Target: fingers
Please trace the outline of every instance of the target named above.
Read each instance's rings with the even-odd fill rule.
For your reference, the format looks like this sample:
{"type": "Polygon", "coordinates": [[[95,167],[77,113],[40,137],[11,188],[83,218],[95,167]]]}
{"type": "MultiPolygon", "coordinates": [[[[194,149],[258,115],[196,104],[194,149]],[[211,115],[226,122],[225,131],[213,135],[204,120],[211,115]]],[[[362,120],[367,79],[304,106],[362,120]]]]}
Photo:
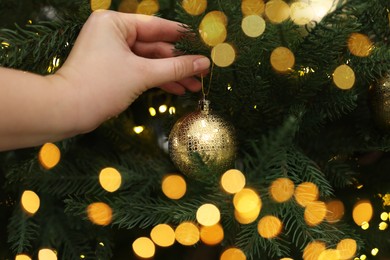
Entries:
{"type": "Polygon", "coordinates": [[[136,42],[131,48],[134,53],[139,56],[147,58],[164,58],[173,57],[174,53],[174,46],[171,44],[164,42],[157,42],[153,43],[147,42],[136,42]]]}
{"type": "Polygon", "coordinates": [[[192,78],[187,78],[182,80],[178,82],[171,82],[164,84],[161,85],[160,88],[170,93],[178,95],[184,95],[186,90],[190,90],[192,92],[196,92],[200,90],[201,90],[201,82],[195,78],[191,77],[192,78]]]}

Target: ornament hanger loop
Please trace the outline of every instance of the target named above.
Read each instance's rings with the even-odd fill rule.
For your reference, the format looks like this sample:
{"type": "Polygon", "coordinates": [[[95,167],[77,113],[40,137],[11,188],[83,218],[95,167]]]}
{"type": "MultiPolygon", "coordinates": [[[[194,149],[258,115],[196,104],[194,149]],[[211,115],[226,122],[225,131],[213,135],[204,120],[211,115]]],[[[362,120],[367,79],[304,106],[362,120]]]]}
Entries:
{"type": "Polygon", "coordinates": [[[214,62],[212,62],[211,66],[210,77],[208,86],[207,90],[205,89],[204,84],[204,79],[203,72],[201,75],[201,82],[203,98],[205,100],[209,94],[210,93],[211,85],[213,74],[214,66],[214,62]]]}

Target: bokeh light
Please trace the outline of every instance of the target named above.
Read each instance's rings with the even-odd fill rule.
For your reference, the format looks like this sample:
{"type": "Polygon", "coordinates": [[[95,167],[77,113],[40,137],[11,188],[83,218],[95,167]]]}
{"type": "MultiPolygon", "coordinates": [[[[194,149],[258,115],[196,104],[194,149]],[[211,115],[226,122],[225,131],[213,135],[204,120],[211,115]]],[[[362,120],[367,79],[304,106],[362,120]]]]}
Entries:
{"type": "Polygon", "coordinates": [[[368,223],[371,219],[373,215],[373,208],[371,202],[368,200],[361,200],[356,203],[353,208],[352,216],[355,223],[360,226],[364,223],[366,222],[368,223]]]}
{"type": "Polygon", "coordinates": [[[235,169],[230,169],[223,174],[221,178],[221,183],[222,187],[227,193],[234,194],[240,191],[245,187],[246,181],[245,175],[239,170],[235,169]]]}
{"type": "Polygon", "coordinates": [[[296,187],[294,195],[297,202],[297,203],[303,207],[305,207],[311,202],[316,201],[319,197],[319,190],[316,184],[309,182],[303,182],[296,187]]]}
{"type": "Polygon", "coordinates": [[[157,112],[155,108],[151,107],[149,107],[149,112],[152,117],[156,116],[157,112]]]}
{"type": "Polygon", "coordinates": [[[17,256],[16,254],[15,260],[30,260],[33,259],[29,256],[25,254],[18,254],[17,256]]]}
{"type": "Polygon", "coordinates": [[[150,235],[151,238],[156,245],[163,247],[168,247],[174,244],[175,240],[175,232],[172,227],[167,224],[159,224],[152,229],[150,235]]]}
{"type": "Polygon", "coordinates": [[[275,216],[268,215],[261,218],[258,224],[257,229],[261,237],[266,238],[273,238],[279,235],[282,230],[283,226],[282,221],[278,218],[275,216]]]}
{"type": "Polygon", "coordinates": [[[100,184],[103,188],[104,189],[109,192],[114,192],[120,188],[122,181],[122,177],[119,171],[114,168],[110,167],[106,167],[100,171],[99,178],[99,182],[100,184]]]}
{"type": "Polygon", "coordinates": [[[340,258],[338,259],[350,259],[355,256],[357,249],[357,244],[355,240],[350,238],[345,238],[347,239],[342,239],[337,245],[336,249],[338,250],[340,254],[340,258]]]}
{"type": "Polygon", "coordinates": [[[326,205],[324,202],[320,201],[313,201],[315,202],[308,203],[305,209],[304,214],[304,219],[306,223],[310,226],[315,226],[321,223],[325,218],[327,210],[326,205]]]}
{"type": "Polygon", "coordinates": [[[162,182],[162,190],[163,192],[168,198],[176,200],[181,198],[185,195],[187,187],[186,183],[183,177],[179,175],[173,174],[165,177],[164,178],[162,182]]]}
{"type": "Polygon", "coordinates": [[[135,240],[132,245],[133,250],[136,255],[142,258],[152,258],[155,254],[155,246],[152,240],[146,237],[140,237],[135,240]]]}
{"type": "Polygon", "coordinates": [[[31,214],[35,214],[38,210],[40,206],[40,199],[38,195],[33,191],[29,190],[25,190],[22,195],[21,198],[21,204],[23,208],[27,213],[31,214]]]}
{"type": "Polygon", "coordinates": [[[314,12],[312,8],[308,3],[302,2],[295,2],[291,4],[290,9],[290,15],[291,19],[295,24],[300,25],[305,25],[312,21],[314,17],[314,12]]]}
{"type": "Polygon", "coordinates": [[[91,10],[94,11],[102,9],[105,10],[109,9],[111,5],[111,0],[90,0],[90,2],[91,10]]]}
{"type": "Polygon", "coordinates": [[[343,202],[339,200],[333,200],[326,202],[327,212],[325,218],[329,223],[335,223],[341,220],[344,215],[345,211],[345,208],[343,202]]]}
{"type": "Polygon", "coordinates": [[[196,213],[196,218],[199,224],[203,225],[204,226],[212,226],[216,224],[220,221],[220,211],[215,205],[207,203],[199,207],[196,213]]]}
{"type": "Polygon", "coordinates": [[[48,170],[54,167],[59,163],[61,155],[61,153],[59,149],[55,144],[51,143],[45,143],[41,148],[39,152],[38,157],[40,163],[42,167],[48,170]]]}
{"type": "Polygon", "coordinates": [[[107,204],[103,202],[95,202],[90,204],[87,208],[87,214],[90,221],[95,224],[105,226],[111,223],[112,221],[112,211],[111,207],[107,204]]]}
{"type": "Polygon", "coordinates": [[[200,233],[198,227],[194,224],[190,222],[184,222],[175,228],[175,237],[177,242],[185,246],[190,246],[194,245],[199,241],[200,237],[200,233]]]}
{"type": "Polygon", "coordinates": [[[375,256],[379,253],[379,249],[377,248],[373,248],[371,251],[371,255],[375,256]]]}
{"type": "Polygon", "coordinates": [[[367,35],[359,33],[353,33],[349,36],[348,41],[348,48],[351,53],[356,56],[361,57],[366,57],[370,55],[373,48],[373,44],[367,35]]]}
{"type": "Polygon", "coordinates": [[[259,15],[263,14],[265,7],[264,1],[262,0],[242,0],[241,3],[241,9],[243,16],[254,15],[259,15]]]}
{"type": "Polygon", "coordinates": [[[235,210],[234,213],[235,219],[241,224],[249,224],[255,221],[258,217],[261,209],[261,205],[259,204],[258,206],[251,211],[242,213],[235,210]]]}
{"type": "Polygon", "coordinates": [[[156,14],[159,10],[159,4],[158,0],[142,0],[138,5],[135,13],[148,15],[152,15],[156,14]]]}
{"type": "Polygon", "coordinates": [[[244,213],[251,212],[259,207],[261,208],[262,204],[260,197],[255,191],[249,188],[244,188],[239,192],[234,195],[233,199],[233,203],[236,210],[240,213],[244,213]]]}
{"type": "Polygon", "coordinates": [[[226,249],[222,254],[221,253],[220,260],[246,260],[246,256],[243,251],[238,248],[230,248],[228,249],[226,249]]]}
{"type": "Polygon", "coordinates": [[[200,24],[200,28],[201,30],[203,25],[204,27],[204,24],[216,23],[220,23],[224,25],[226,27],[228,23],[228,19],[226,15],[221,11],[215,10],[207,13],[203,18],[200,24]]]}
{"type": "Polygon", "coordinates": [[[141,134],[144,130],[144,126],[135,126],[134,125],[133,130],[136,134],[141,134]]]}
{"type": "Polygon", "coordinates": [[[334,260],[338,259],[337,260],[341,259],[340,256],[340,252],[338,250],[334,249],[326,249],[319,255],[318,260],[334,260]]]}
{"type": "Polygon", "coordinates": [[[351,67],[345,64],[339,66],[334,70],[333,75],[333,81],[337,87],[343,90],[347,90],[353,87],[355,82],[355,74],[351,67]]]}
{"type": "Polygon", "coordinates": [[[322,252],[326,250],[326,246],[324,242],[320,241],[313,241],[306,246],[303,252],[303,259],[306,260],[318,260],[318,258],[322,252]]]}
{"type": "Polygon", "coordinates": [[[367,230],[370,226],[368,222],[364,222],[361,224],[361,228],[364,230],[367,230]]]}
{"type": "Polygon", "coordinates": [[[183,0],[182,2],[182,6],[185,11],[189,14],[196,16],[201,14],[206,10],[207,6],[207,0],[183,0]]]}
{"type": "Polygon", "coordinates": [[[47,248],[42,248],[44,249],[40,249],[38,253],[38,260],[57,260],[57,256],[56,252],[51,249],[47,248]]]}
{"type": "Polygon", "coordinates": [[[227,67],[231,65],[234,61],[236,57],[236,53],[235,50],[231,44],[227,43],[220,43],[213,47],[211,52],[211,56],[212,60],[215,64],[216,65],[220,67],[227,67]]]}
{"type": "Polygon", "coordinates": [[[247,36],[252,37],[258,37],[264,33],[266,26],[265,20],[260,16],[258,15],[249,15],[245,17],[244,17],[241,24],[241,27],[243,31],[247,36]]]}
{"type": "Polygon", "coordinates": [[[290,9],[289,5],[285,2],[281,0],[271,0],[266,3],[265,8],[265,13],[267,17],[271,22],[276,23],[280,23],[288,19],[290,15],[290,9]]]}
{"type": "Polygon", "coordinates": [[[387,229],[388,228],[388,224],[385,222],[380,222],[379,225],[379,230],[381,230],[382,231],[387,229]]]}
{"type": "Polygon", "coordinates": [[[292,51],[285,47],[276,47],[272,52],[270,58],[270,62],[272,66],[276,71],[281,72],[286,72],[292,68],[294,66],[295,62],[295,57],[292,51]]]}
{"type": "Polygon", "coordinates": [[[199,26],[199,32],[202,39],[207,45],[211,46],[215,46],[219,44],[224,42],[227,36],[227,31],[226,29],[227,19],[223,12],[218,11],[214,11],[205,15],[201,22],[199,26]]]}
{"type": "Polygon", "coordinates": [[[270,197],[275,201],[279,203],[285,202],[289,200],[293,196],[295,188],[295,184],[288,178],[279,178],[275,180],[274,180],[270,186],[269,191],[270,197]]]}
{"type": "Polygon", "coordinates": [[[222,225],[219,223],[216,224],[212,226],[202,226],[200,229],[200,238],[201,240],[204,244],[212,246],[221,243],[224,237],[224,231],[222,225]]]}
{"type": "Polygon", "coordinates": [[[388,220],[389,216],[390,215],[386,212],[382,212],[380,216],[381,220],[385,221],[388,220]]]}

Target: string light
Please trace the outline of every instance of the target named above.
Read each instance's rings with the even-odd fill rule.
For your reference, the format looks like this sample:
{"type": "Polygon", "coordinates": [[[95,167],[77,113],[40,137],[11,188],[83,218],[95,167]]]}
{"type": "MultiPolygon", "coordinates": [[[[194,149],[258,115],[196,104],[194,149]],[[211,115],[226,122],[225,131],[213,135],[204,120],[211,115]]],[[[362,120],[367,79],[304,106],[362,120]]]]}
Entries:
{"type": "Polygon", "coordinates": [[[179,243],[185,246],[190,246],[194,245],[199,241],[200,237],[199,231],[198,227],[194,224],[190,222],[184,222],[175,228],[175,237],[178,242],[179,243]]]}
{"type": "Polygon", "coordinates": [[[340,254],[340,258],[338,259],[350,259],[355,256],[357,249],[357,244],[355,240],[350,238],[345,238],[347,239],[342,239],[337,245],[336,249],[338,250],[340,254]]]}
{"type": "Polygon", "coordinates": [[[218,208],[215,205],[207,203],[199,207],[196,213],[196,218],[199,224],[203,225],[204,226],[212,226],[216,224],[220,221],[220,212],[218,208]]]}
{"type": "Polygon", "coordinates": [[[303,207],[305,207],[310,203],[317,200],[319,196],[319,190],[316,184],[309,182],[303,182],[296,187],[294,195],[297,202],[297,203],[303,207]]]}
{"type": "Polygon", "coordinates": [[[137,134],[139,134],[143,132],[144,131],[144,127],[142,126],[135,126],[134,128],[133,126],[133,131],[137,134]]]}
{"type": "Polygon", "coordinates": [[[246,184],[246,180],[244,174],[240,171],[236,169],[230,169],[223,174],[221,178],[221,183],[222,187],[227,193],[234,194],[242,190],[246,184]]]}
{"type": "Polygon", "coordinates": [[[386,222],[382,222],[380,223],[379,224],[379,230],[381,230],[382,231],[387,229],[388,228],[388,224],[386,222]]]}
{"type": "Polygon", "coordinates": [[[217,223],[216,225],[210,226],[202,226],[200,229],[200,237],[201,241],[207,245],[213,246],[218,244],[221,243],[224,237],[224,231],[222,226],[220,225],[222,224],[217,223]]]}
{"type": "Polygon", "coordinates": [[[243,251],[238,248],[229,248],[222,253],[220,257],[220,260],[246,260],[246,256],[243,251]]]}
{"type": "Polygon", "coordinates": [[[380,216],[381,220],[385,221],[389,218],[389,214],[386,212],[382,212],[380,216]]]}
{"type": "Polygon", "coordinates": [[[167,224],[160,224],[156,226],[151,230],[150,236],[154,243],[162,247],[168,247],[174,244],[175,240],[175,233],[171,226],[167,224]]]}
{"type": "Polygon", "coordinates": [[[122,177],[119,171],[114,168],[110,167],[105,167],[107,168],[102,169],[99,175],[99,181],[101,185],[106,191],[110,192],[114,192],[120,188],[122,181],[122,177]]]}
{"type": "Polygon", "coordinates": [[[377,248],[375,248],[371,250],[371,255],[375,256],[379,253],[379,249],[377,248]]]}
{"type": "Polygon", "coordinates": [[[159,110],[160,113],[165,113],[166,112],[168,108],[167,105],[160,105],[158,110],[159,110]]]}
{"type": "Polygon", "coordinates": [[[155,108],[151,107],[149,107],[149,112],[152,117],[156,116],[157,112],[155,108]]]}
{"type": "Polygon", "coordinates": [[[169,113],[170,115],[174,115],[176,112],[176,108],[172,106],[169,108],[169,113]]]}
{"type": "MultiPolygon", "coordinates": [[[[362,200],[360,201],[359,201],[354,205],[352,215],[353,215],[353,219],[356,224],[360,226],[363,226],[363,224],[368,223],[366,224],[367,226],[369,221],[370,221],[373,215],[373,208],[371,202],[368,200],[362,200]]],[[[364,229],[366,228],[361,227],[364,229]]]]}
{"type": "Polygon", "coordinates": [[[309,203],[306,207],[304,213],[304,219],[306,223],[310,226],[315,226],[321,223],[324,219],[326,215],[327,211],[327,209],[325,203],[321,201],[316,201],[309,203]]]}
{"type": "Polygon", "coordinates": [[[165,195],[169,198],[175,200],[182,198],[185,195],[187,187],[186,183],[183,177],[179,175],[173,174],[167,176],[163,178],[162,185],[162,190],[165,195]]]}
{"type": "Polygon", "coordinates": [[[41,148],[38,155],[38,159],[42,167],[46,169],[47,170],[51,169],[57,165],[59,163],[61,155],[60,149],[54,144],[52,143],[45,143],[41,148]]]}
{"type": "Polygon", "coordinates": [[[45,248],[44,249],[40,249],[38,253],[38,260],[57,260],[57,257],[56,252],[51,249],[45,248]]]}
{"type": "Polygon", "coordinates": [[[16,254],[15,260],[31,260],[31,257],[27,256],[29,255],[23,254],[18,254],[17,256],[16,254]]]}
{"type": "Polygon", "coordinates": [[[361,228],[364,230],[367,230],[369,227],[369,223],[368,222],[364,222],[361,224],[361,228]]]}
{"type": "Polygon", "coordinates": [[[28,213],[33,215],[34,214],[37,212],[40,206],[40,199],[38,195],[33,191],[29,190],[25,190],[27,191],[24,191],[21,197],[21,204],[24,210],[28,213]]]}
{"type": "Polygon", "coordinates": [[[133,242],[132,246],[134,253],[138,256],[142,258],[152,258],[155,254],[155,246],[152,240],[146,237],[140,237],[133,242]]]}
{"type": "Polygon", "coordinates": [[[293,182],[290,179],[286,178],[279,178],[275,180],[274,180],[270,186],[269,191],[271,198],[275,201],[279,203],[285,202],[289,200],[293,195],[294,194],[295,186],[293,182]]]}
{"type": "Polygon", "coordinates": [[[280,219],[274,216],[268,215],[270,216],[265,216],[261,218],[258,224],[257,229],[260,236],[266,238],[273,238],[279,235],[282,230],[283,226],[283,225],[280,219]]]}
{"type": "Polygon", "coordinates": [[[326,246],[324,242],[320,241],[313,241],[306,246],[303,252],[303,260],[318,260],[318,258],[321,254],[322,252],[326,250],[326,246]]]}
{"type": "Polygon", "coordinates": [[[111,223],[112,219],[112,210],[110,206],[105,203],[101,202],[94,202],[96,203],[91,203],[87,208],[87,213],[89,220],[93,223],[97,225],[105,226],[111,223]]]}

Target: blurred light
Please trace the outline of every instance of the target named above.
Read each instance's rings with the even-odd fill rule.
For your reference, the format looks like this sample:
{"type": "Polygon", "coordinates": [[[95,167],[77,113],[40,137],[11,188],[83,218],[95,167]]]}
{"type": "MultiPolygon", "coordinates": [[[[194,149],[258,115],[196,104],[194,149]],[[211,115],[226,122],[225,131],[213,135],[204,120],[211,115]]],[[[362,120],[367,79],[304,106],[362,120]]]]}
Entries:
{"type": "Polygon", "coordinates": [[[134,253],[138,256],[142,258],[152,258],[155,254],[155,246],[152,240],[146,237],[140,237],[133,242],[132,246],[134,253]]]}
{"type": "Polygon", "coordinates": [[[231,44],[224,42],[222,43],[217,44],[212,48],[211,55],[212,60],[217,66],[222,67],[227,67],[229,66],[235,61],[236,57],[236,52],[234,48],[231,44]]]}
{"type": "Polygon", "coordinates": [[[227,36],[227,32],[226,28],[227,24],[227,17],[223,12],[219,11],[211,11],[204,16],[199,26],[199,32],[202,39],[207,45],[212,46],[216,46],[216,45],[224,42],[227,36]]]}
{"type": "MultiPolygon", "coordinates": [[[[390,194],[385,194],[382,198],[383,202],[383,206],[390,206],[390,194]]],[[[389,214],[390,216],[390,213],[389,214]]]]}
{"type": "Polygon", "coordinates": [[[151,230],[150,236],[154,243],[162,247],[168,247],[174,244],[175,240],[175,233],[171,226],[167,224],[160,224],[156,226],[151,230]]]}
{"type": "Polygon", "coordinates": [[[330,223],[335,223],[341,220],[344,215],[345,211],[344,205],[342,201],[338,200],[333,200],[326,203],[327,211],[325,219],[330,223]]]}
{"type": "Polygon", "coordinates": [[[27,21],[28,24],[32,24],[33,22],[31,19],[27,21]]]}
{"type": "Polygon", "coordinates": [[[185,180],[182,176],[174,174],[167,176],[163,178],[162,185],[162,190],[163,192],[168,198],[176,200],[181,198],[185,195],[187,186],[185,180]]]}
{"type": "Polygon", "coordinates": [[[326,246],[324,242],[320,241],[314,241],[306,245],[303,252],[303,260],[318,260],[318,258],[321,254],[322,252],[326,250],[326,246]]]}
{"type": "Polygon", "coordinates": [[[185,11],[189,14],[195,16],[197,16],[201,14],[206,10],[207,4],[207,0],[183,0],[182,2],[182,6],[185,11]]]}
{"type": "Polygon", "coordinates": [[[315,226],[321,223],[325,218],[327,211],[327,209],[325,203],[321,201],[316,201],[309,203],[306,207],[304,213],[304,219],[306,223],[310,226],[315,226]]]}
{"type": "Polygon", "coordinates": [[[319,196],[319,190],[316,184],[309,182],[303,182],[296,187],[294,195],[297,202],[297,203],[303,207],[306,207],[308,203],[312,202],[317,200],[319,196]]]}
{"type": "Polygon", "coordinates": [[[177,242],[185,246],[190,246],[194,245],[199,241],[200,237],[199,231],[198,227],[194,224],[190,222],[184,222],[180,224],[180,225],[176,227],[175,232],[175,237],[177,242]]]}
{"type": "Polygon", "coordinates": [[[233,199],[233,203],[236,210],[240,213],[245,213],[250,212],[256,209],[260,206],[260,209],[262,204],[260,197],[254,190],[247,188],[245,188],[235,194],[233,199]]]}
{"type": "Polygon", "coordinates": [[[91,10],[94,11],[101,9],[106,10],[110,8],[111,4],[111,0],[90,0],[90,2],[91,10]]]}
{"type": "Polygon", "coordinates": [[[355,240],[350,238],[345,238],[347,239],[342,239],[337,245],[336,249],[339,251],[340,255],[340,259],[350,259],[355,256],[357,249],[357,244],[355,240]]]}
{"type": "Polygon", "coordinates": [[[378,254],[379,250],[378,248],[375,248],[371,250],[371,254],[374,256],[376,256],[378,254]]]}
{"type": "Polygon", "coordinates": [[[1,43],[1,47],[3,48],[7,48],[11,45],[7,42],[3,41],[1,43]]]}
{"type": "Polygon", "coordinates": [[[243,251],[237,248],[229,248],[222,253],[220,257],[220,260],[246,260],[246,256],[243,251]]]}
{"type": "Polygon", "coordinates": [[[261,218],[258,224],[257,229],[261,237],[266,238],[273,238],[279,235],[282,230],[283,226],[283,225],[280,219],[274,216],[269,215],[262,218],[261,218]]]}
{"type": "Polygon", "coordinates": [[[284,21],[289,18],[290,14],[290,9],[289,5],[285,2],[281,0],[271,0],[266,3],[265,8],[265,13],[269,20],[273,23],[280,23],[284,21]]]}
{"type": "Polygon", "coordinates": [[[18,254],[17,256],[16,254],[15,260],[31,260],[32,258],[25,254],[18,254]]]}
{"type": "Polygon", "coordinates": [[[33,191],[29,190],[25,190],[27,191],[24,191],[21,197],[21,204],[23,208],[27,213],[31,214],[35,214],[38,210],[40,206],[40,199],[38,195],[33,191]]]}
{"type": "Polygon", "coordinates": [[[352,68],[346,64],[342,64],[335,69],[333,73],[333,81],[336,86],[340,89],[342,90],[346,90],[350,89],[354,86],[355,80],[356,79],[355,74],[352,68]]]}
{"type": "Polygon", "coordinates": [[[381,220],[385,221],[389,218],[389,214],[386,212],[382,212],[380,216],[381,220]]]}
{"type": "Polygon", "coordinates": [[[244,187],[246,183],[245,175],[240,171],[236,169],[230,169],[223,174],[221,178],[221,183],[222,187],[227,193],[234,194],[242,190],[244,187]]]}
{"type": "Polygon", "coordinates": [[[196,213],[196,218],[199,224],[203,225],[204,226],[212,226],[216,224],[220,221],[220,211],[215,205],[207,203],[199,207],[196,213]]]}
{"type": "Polygon", "coordinates": [[[169,114],[172,115],[176,113],[176,108],[172,106],[172,107],[169,108],[169,114]]]}
{"type": "Polygon", "coordinates": [[[290,9],[291,13],[290,15],[293,22],[298,25],[305,25],[309,23],[313,20],[314,15],[312,7],[308,3],[302,2],[295,2],[291,4],[290,9]]]}
{"type": "Polygon", "coordinates": [[[243,31],[248,37],[252,37],[255,38],[261,36],[264,32],[266,27],[266,23],[264,19],[261,16],[257,15],[250,15],[245,17],[244,17],[241,24],[241,27],[243,31]]]}
{"type": "Polygon", "coordinates": [[[276,71],[281,72],[286,72],[290,70],[294,66],[295,62],[295,56],[293,52],[289,49],[285,47],[281,46],[276,48],[272,51],[270,58],[270,62],[272,66],[276,71]]]}
{"type": "Polygon", "coordinates": [[[200,229],[200,238],[201,240],[204,244],[212,246],[221,243],[224,237],[224,231],[222,226],[220,225],[222,224],[217,223],[216,225],[210,226],[202,226],[200,229]]]}
{"type": "Polygon", "coordinates": [[[59,163],[61,155],[60,149],[54,144],[52,143],[45,143],[41,148],[38,155],[38,159],[42,167],[48,170],[54,167],[59,163]]]}
{"type": "Polygon", "coordinates": [[[368,200],[361,200],[356,203],[353,208],[353,218],[355,223],[360,226],[361,224],[362,226],[364,222],[369,222],[371,219],[373,215],[373,208],[371,202],[368,200]]]}
{"type": "Polygon", "coordinates": [[[381,222],[379,225],[379,230],[381,230],[382,231],[387,229],[388,228],[388,224],[385,222],[381,222]]]}
{"type": "Polygon", "coordinates": [[[165,113],[166,112],[168,108],[167,105],[161,105],[159,108],[159,112],[161,113],[165,113]]]}
{"type": "Polygon", "coordinates": [[[142,126],[135,126],[134,128],[133,126],[133,131],[137,134],[139,134],[143,132],[144,131],[144,127],[142,126]]]}
{"type": "Polygon", "coordinates": [[[57,256],[55,252],[53,250],[46,248],[42,249],[40,249],[38,253],[38,259],[41,260],[57,260],[57,256]]]}
{"type": "Polygon", "coordinates": [[[366,260],[367,258],[367,256],[363,254],[363,255],[360,256],[360,260],[366,260]]]}
{"type": "Polygon", "coordinates": [[[261,208],[259,203],[258,207],[257,207],[251,211],[243,213],[241,213],[236,210],[234,212],[235,219],[241,224],[249,224],[256,220],[258,218],[261,208]]]}
{"type": "Polygon", "coordinates": [[[85,259],[85,255],[80,255],[81,260],[82,259],[85,259]]]}
{"type": "Polygon", "coordinates": [[[286,178],[279,178],[275,180],[274,180],[270,186],[269,191],[271,198],[275,201],[279,203],[285,202],[287,201],[293,196],[295,188],[295,185],[290,179],[286,178]]]}
{"type": "Polygon", "coordinates": [[[368,222],[364,222],[361,224],[361,228],[364,230],[367,230],[369,227],[369,223],[368,222]]]}
{"type": "Polygon", "coordinates": [[[105,226],[111,223],[112,219],[112,210],[110,206],[105,203],[101,202],[94,202],[96,203],[91,203],[87,208],[87,214],[90,221],[95,224],[105,226]]]}
{"type": "Polygon", "coordinates": [[[100,184],[103,188],[104,189],[109,192],[114,192],[120,188],[122,181],[122,177],[119,171],[114,168],[110,167],[105,167],[107,168],[102,169],[99,175],[99,180],[100,184]]]}
{"type": "Polygon", "coordinates": [[[319,255],[318,260],[337,260],[341,259],[339,250],[333,249],[326,249],[319,255]]]}
{"type": "Polygon", "coordinates": [[[59,67],[60,63],[60,57],[59,59],[56,55],[55,57],[53,57],[52,63],[54,67],[55,68],[59,67]]]}
{"type": "Polygon", "coordinates": [[[103,247],[105,246],[103,242],[99,242],[99,245],[103,247]]]}
{"type": "Polygon", "coordinates": [[[242,0],[241,3],[241,9],[243,16],[254,15],[259,15],[263,14],[265,7],[264,1],[262,0],[242,0]]]}
{"type": "Polygon", "coordinates": [[[152,117],[156,116],[157,112],[156,112],[155,108],[151,107],[149,107],[149,112],[152,117]]]}
{"type": "Polygon", "coordinates": [[[364,187],[363,184],[361,184],[356,187],[358,189],[362,189],[364,187]]]}

